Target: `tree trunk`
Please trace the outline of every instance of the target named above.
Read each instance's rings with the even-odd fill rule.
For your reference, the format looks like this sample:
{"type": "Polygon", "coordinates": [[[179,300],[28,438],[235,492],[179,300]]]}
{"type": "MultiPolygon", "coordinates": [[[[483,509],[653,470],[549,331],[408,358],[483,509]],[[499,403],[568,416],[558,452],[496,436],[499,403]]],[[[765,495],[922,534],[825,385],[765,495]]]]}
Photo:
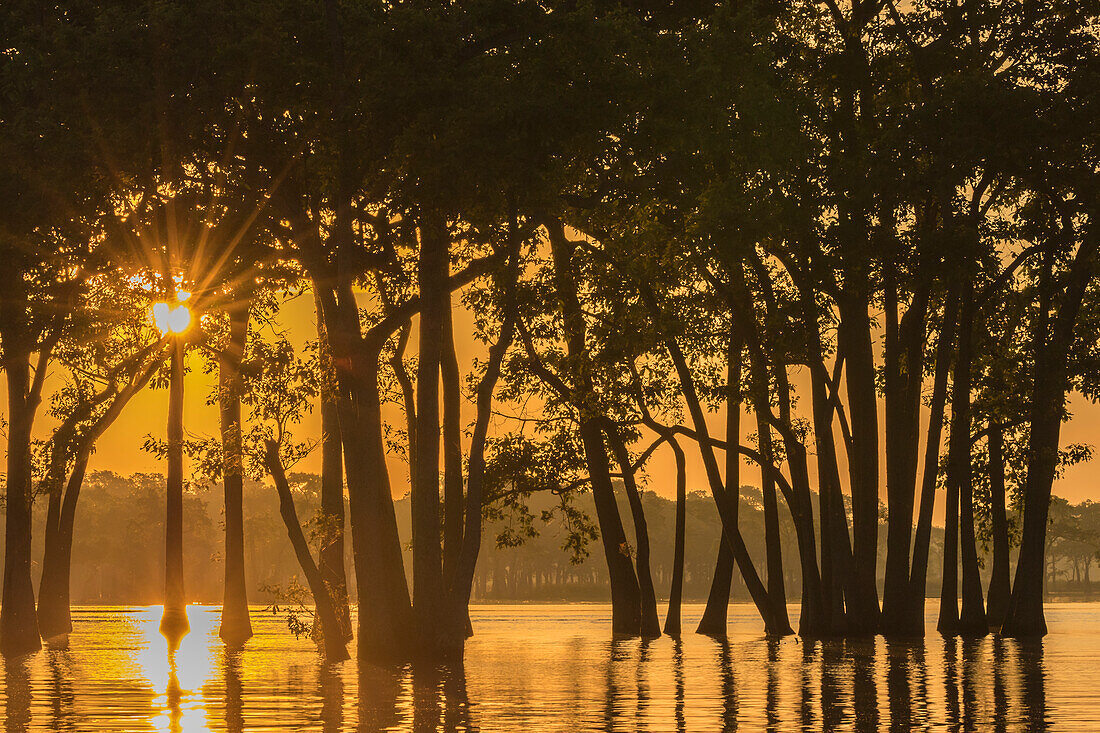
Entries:
{"type": "Polygon", "coordinates": [[[1024,517],[1021,543],[1012,591],[1001,632],[1004,636],[1029,637],[1046,635],[1046,627],[1043,606],[1043,568],[1051,491],[1059,460],[1059,438],[1068,380],[1068,355],[1077,318],[1087,286],[1093,272],[1100,236],[1090,228],[1078,249],[1069,270],[1049,341],[1044,327],[1035,337],[1035,372],[1031,402],[1030,439],[1027,455],[1027,473],[1024,488],[1024,517]]]}
{"type": "Polygon", "coordinates": [[[464,527],[464,485],[461,434],[461,376],[456,355],[449,293],[446,305],[442,312],[443,322],[443,335],[441,363],[443,410],[444,514],[443,543],[443,573],[445,578],[453,577],[460,558],[464,527]]]}
{"type": "Polygon", "coordinates": [[[318,298],[316,310],[321,369],[319,397],[321,425],[321,509],[325,525],[324,540],[319,553],[319,569],[334,602],[336,612],[345,640],[350,641],[352,637],[349,600],[345,567],[345,525],[343,459],[335,370],[324,324],[322,308],[318,298]]]}
{"type": "Polygon", "coordinates": [[[56,495],[56,518],[54,514],[55,495],[51,494],[48,515],[49,526],[54,529],[48,529],[39,589],[38,609],[39,629],[43,640],[70,633],[72,629],[70,603],[70,580],[71,558],[76,504],[85,474],[88,461],[88,452],[81,452],[77,457],[62,495],[60,491],[56,495]]]}
{"type": "Polygon", "coordinates": [[[681,633],[681,612],[685,548],[686,508],[686,458],[684,452],[675,437],[671,437],[669,443],[674,453],[676,468],[676,505],[674,547],[674,554],[669,603],[663,633],[673,637],[679,637],[681,633]]]}
{"type": "Polygon", "coordinates": [[[629,551],[610,476],[610,465],[600,425],[603,416],[593,406],[596,396],[590,370],[584,366],[587,362],[586,327],[580,303],[572,257],[575,247],[565,236],[561,223],[553,223],[549,226],[551,250],[554,262],[554,282],[562,312],[568,362],[574,365],[572,401],[578,412],[579,432],[591,480],[593,495],[605,557],[608,567],[612,601],[612,624],[614,633],[638,635],[641,629],[641,592],[629,551]]]}
{"type": "Polygon", "coordinates": [[[845,370],[852,434],[852,447],[848,462],[853,511],[854,597],[847,599],[849,612],[861,621],[849,631],[872,634],[877,631],[879,620],[877,581],[877,544],[879,503],[877,394],[875,384],[875,369],[867,297],[856,293],[843,293],[839,300],[841,321],[838,326],[838,348],[845,360],[845,370]]]}
{"type": "Polygon", "coordinates": [[[899,325],[897,316],[898,306],[897,287],[894,281],[895,268],[892,262],[887,287],[886,379],[885,402],[886,475],[888,504],[887,552],[883,593],[881,632],[891,635],[908,634],[906,617],[912,604],[909,568],[920,432],[920,400],[924,369],[925,324],[928,299],[928,287],[923,282],[918,285],[909,306],[899,325]]]}
{"type": "Polygon", "coordinates": [[[419,327],[417,382],[416,474],[411,497],[413,561],[413,610],[421,640],[428,645],[427,653],[443,652],[456,641],[441,638],[440,619],[443,600],[442,550],[440,544],[440,487],[439,478],[440,456],[440,369],[443,347],[445,310],[449,305],[448,275],[449,249],[445,225],[438,221],[429,221],[422,226],[419,265],[419,287],[422,300],[419,327]]]}
{"type": "Polygon", "coordinates": [[[635,530],[636,546],[636,571],[639,585],[641,614],[640,625],[640,634],[646,638],[655,638],[661,635],[660,625],[650,564],[650,547],[648,529],[629,454],[616,426],[609,420],[605,420],[607,438],[621,471],[635,530]]]}
{"type": "Polygon", "coordinates": [[[165,584],[164,605],[160,628],[171,644],[175,644],[190,630],[186,608],[187,604],[184,585],[183,542],[183,431],[184,345],[182,336],[175,336],[171,354],[167,435],[167,490],[165,536],[165,584]]]}
{"type": "Polygon", "coordinates": [[[4,577],[2,606],[0,610],[0,653],[11,658],[38,650],[41,646],[31,574],[32,503],[31,484],[32,480],[31,435],[36,405],[31,394],[30,351],[16,346],[17,341],[6,332],[3,334],[4,366],[8,392],[8,453],[7,457],[4,577]]]}
{"type": "MultiPolygon", "coordinates": [[[[770,470],[761,467],[761,476],[765,537],[768,594],[773,605],[775,613],[789,624],[787,615],[782,553],[777,500],[775,481],[770,470]]],[[[761,455],[768,464],[774,465],[774,451],[770,427],[763,416],[757,411],[757,429],[761,455]]]]}
{"type": "Polygon", "coordinates": [[[365,343],[361,335],[357,308],[351,286],[344,282],[334,291],[323,285],[320,289],[324,319],[337,373],[339,425],[346,473],[352,536],[352,548],[357,588],[371,591],[370,602],[358,605],[358,655],[361,660],[392,660],[408,658],[413,637],[411,626],[411,606],[390,486],[383,438],[378,365],[382,343],[365,343]]]}
{"type": "Polygon", "coordinates": [[[925,627],[924,615],[926,598],[927,569],[940,456],[941,438],[947,398],[948,382],[958,317],[958,290],[953,286],[946,301],[940,334],[937,342],[929,422],[927,431],[918,519],[914,537],[910,577],[911,591],[911,601],[905,629],[913,636],[923,636],[925,627]]]}
{"type": "Polygon", "coordinates": [[[280,502],[280,513],[296,556],[314,599],[317,615],[320,621],[324,652],[327,662],[343,661],[349,657],[333,599],[313,558],[296,513],[292,494],[280,459],[277,445],[272,441],[268,441],[265,456],[265,463],[278,493],[280,502]]]}
{"type": "Polygon", "coordinates": [[[243,645],[252,635],[247,600],[244,560],[243,496],[243,461],[241,405],[242,390],[240,369],[243,358],[249,318],[248,305],[232,307],[229,313],[229,338],[225,350],[219,354],[219,387],[220,425],[222,446],[225,523],[225,541],[224,594],[219,636],[231,649],[243,645]]]}
{"type": "MultiPolygon", "coordinates": [[[[726,442],[725,465],[725,489],[730,503],[729,512],[732,518],[737,521],[739,511],[740,479],[740,454],[733,447],[740,443],[741,392],[743,337],[732,327],[727,342],[726,442]]],[[[718,637],[726,636],[728,607],[733,574],[734,558],[727,542],[719,541],[719,548],[706,605],[697,629],[697,633],[718,637]]]]}
{"type": "Polygon", "coordinates": [[[957,456],[953,456],[961,508],[959,520],[962,567],[962,606],[959,623],[959,633],[968,636],[985,636],[988,632],[977,554],[973,491],[973,476],[970,447],[971,413],[970,395],[972,379],[972,364],[974,313],[972,286],[966,286],[963,299],[956,370],[957,386],[952,403],[952,449],[954,449],[956,428],[960,439],[957,456]]]}

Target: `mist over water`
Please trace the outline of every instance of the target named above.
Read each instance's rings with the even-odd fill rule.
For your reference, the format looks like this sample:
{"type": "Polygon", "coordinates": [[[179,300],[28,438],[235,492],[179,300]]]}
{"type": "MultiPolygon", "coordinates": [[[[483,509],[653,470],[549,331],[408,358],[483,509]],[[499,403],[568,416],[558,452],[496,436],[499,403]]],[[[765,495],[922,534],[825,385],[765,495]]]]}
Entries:
{"type": "MultiPolygon", "coordinates": [[[[390,669],[355,664],[323,665],[311,641],[293,639],[282,620],[254,607],[255,637],[240,652],[228,653],[217,636],[219,608],[191,606],[192,631],[173,654],[158,631],[160,608],[81,607],[74,610],[74,630],[67,649],[49,648],[33,656],[4,662],[2,685],[6,731],[102,730],[233,731],[255,730],[702,731],[912,730],[1093,731],[1100,729],[1095,671],[1100,667],[1100,604],[1053,604],[1047,613],[1052,633],[1039,644],[990,638],[974,641],[942,638],[932,631],[922,643],[847,640],[803,643],[800,639],[766,640],[752,606],[730,606],[730,638],[724,643],[689,632],[681,639],[611,639],[608,606],[592,604],[473,607],[474,636],[468,643],[464,669],[406,666],[390,669]]],[[[685,628],[693,629],[703,606],[685,607],[685,628]]],[[[929,602],[928,622],[934,624],[935,602],[929,602]]]]}

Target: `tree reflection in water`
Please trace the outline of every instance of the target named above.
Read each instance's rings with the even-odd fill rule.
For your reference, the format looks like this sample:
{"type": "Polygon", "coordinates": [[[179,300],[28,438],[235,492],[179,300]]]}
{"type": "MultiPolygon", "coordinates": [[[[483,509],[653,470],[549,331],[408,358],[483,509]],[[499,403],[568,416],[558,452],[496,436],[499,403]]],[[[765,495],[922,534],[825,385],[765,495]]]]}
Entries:
{"type": "Polygon", "coordinates": [[[1062,691],[1056,707],[1048,701],[1050,644],[1059,649],[1059,665],[1066,659],[1065,641],[1053,636],[1044,643],[1020,643],[1010,639],[842,640],[807,641],[744,636],[722,639],[689,635],[675,639],[600,638],[596,629],[568,639],[487,633],[471,643],[465,665],[408,664],[380,666],[352,661],[326,666],[308,644],[294,645],[281,630],[263,628],[243,650],[229,652],[199,624],[205,617],[196,613],[196,630],[179,651],[172,651],[142,619],[111,637],[75,638],[67,650],[56,645],[35,655],[3,661],[4,719],[7,731],[153,728],[166,731],[278,729],[441,731],[510,730],[568,731],[909,730],[929,729],[1016,731],[1044,730],[1056,719],[1060,729],[1094,730],[1096,726],[1056,715],[1070,689],[1084,697],[1090,690],[1086,673],[1079,679],[1054,678],[1062,691]]]}

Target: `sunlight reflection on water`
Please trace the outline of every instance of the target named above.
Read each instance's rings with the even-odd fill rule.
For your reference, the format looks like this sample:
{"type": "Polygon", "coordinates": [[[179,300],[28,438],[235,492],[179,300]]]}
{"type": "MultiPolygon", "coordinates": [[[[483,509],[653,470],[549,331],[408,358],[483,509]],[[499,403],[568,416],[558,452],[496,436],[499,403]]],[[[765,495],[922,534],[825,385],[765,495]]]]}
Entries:
{"type": "MultiPolygon", "coordinates": [[[[1100,659],[1100,604],[1058,604],[1049,608],[1050,635],[1039,645],[991,638],[975,641],[945,640],[932,632],[922,644],[889,643],[881,639],[802,644],[798,639],[765,640],[751,606],[731,605],[731,636],[726,644],[688,633],[680,640],[610,639],[606,605],[479,606],[472,613],[476,636],[469,641],[464,669],[405,667],[389,669],[354,664],[322,665],[313,643],[291,637],[280,620],[253,608],[254,637],[242,651],[227,652],[217,636],[218,608],[190,607],[191,632],[173,652],[158,631],[160,608],[79,608],[74,612],[74,629],[67,646],[4,662],[2,688],[6,730],[228,731],[341,730],[620,731],[893,730],[1100,731],[1094,675],[1100,659]]],[[[685,628],[693,628],[702,607],[685,607],[685,628]]]]}

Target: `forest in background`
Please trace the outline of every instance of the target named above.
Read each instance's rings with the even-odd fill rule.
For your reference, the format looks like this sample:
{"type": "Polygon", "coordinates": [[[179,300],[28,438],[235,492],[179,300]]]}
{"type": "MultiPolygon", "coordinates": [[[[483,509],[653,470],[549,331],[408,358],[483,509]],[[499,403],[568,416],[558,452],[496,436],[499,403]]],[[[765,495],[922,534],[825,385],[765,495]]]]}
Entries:
{"type": "MultiPolygon", "coordinates": [[[[74,542],[72,599],[75,604],[152,605],[161,603],[163,589],[164,475],[157,474],[120,475],[106,470],[88,475],[74,542]]],[[[605,602],[609,592],[606,566],[586,548],[577,554],[568,548],[569,529],[554,520],[542,521],[541,512],[553,505],[545,499],[533,507],[531,520],[495,512],[486,525],[486,537],[472,594],[472,602],[605,602]]],[[[244,485],[245,573],[252,603],[283,601],[280,591],[302,576],[278,513],[278,497],[273,487],[250,479],[244,485]]],[[[1089,572],[1100,559],[1100,504],[1086,502],[1074,506],[1056,497],[1049,537],[1047,591],[1055,597],[1091,597],[1093,579],[1089,572]]],[[[220,600],[224,573],[221,538],[224,527],[221,487],[199,484],[188,487],[184,505],[187,584],[193,603],[214,604],[220,600]]],[[[706,600],[721,533],[720,519],[703,491],[687,493],[687,536],[683,583],[684,601],[695,602],[706,600]]],[[[653,538],[651,551],[654,580],[661,591],[669,587],[673,573],[675,502],[643,489],[641,496],[653,538]]],[[[743,485],[741,527],[747,545],[756,556],[766,553],[762,495],[758,487],[743,485]]],[[[293,472],[290,477],[301,516],[314,519],[320,505],[320,475],[293,472]]],[[[932,540],[932,561],[927,593],[932,597],[939,592],[943,531],[935,527],[932,540]]],[[[395,503],[400,531],[409,532],[410,510],[407,496],[395,503]]],[[[794,557],[784,563],[786,582],[793,589],[800,587],[800,568],[794,557]]],[[[751,600],[744,585],[735,578],[730,598],[737,603],[751,600]]],[[[590,518],[595,510],[589,497],[581,497],[577,507],[590,518]]],[[[787,542],[793,536],[793,524],[784,516],[780,529],[787,542]]],[[[355,600],[354,578],[351,574],[350,596],[355,600]]],[[[40,557],[40,538],[34,552],[40,557]]],[[[988,553],[982,555],[988,572],[988,553]]],[[[885,522],[879,530],[885,540],[885,522]]]]}

